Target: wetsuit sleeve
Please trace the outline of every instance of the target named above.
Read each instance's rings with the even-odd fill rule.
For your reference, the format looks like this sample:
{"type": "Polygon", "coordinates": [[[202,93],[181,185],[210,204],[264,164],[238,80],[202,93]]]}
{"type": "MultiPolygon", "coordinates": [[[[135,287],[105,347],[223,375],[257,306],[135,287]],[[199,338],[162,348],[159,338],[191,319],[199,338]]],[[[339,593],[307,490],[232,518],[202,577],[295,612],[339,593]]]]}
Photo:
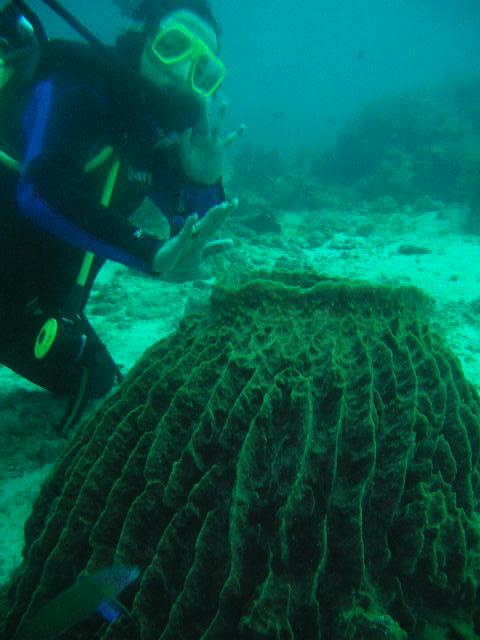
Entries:
{"type": "Polygon", "coordinates": [[[226,200],[221,178],[216,185],[209,186],[193,184],[179,167],[164,160],[158,160],[155,169],[154,190],[151,196],[152,201],[158,206],[167,218],[170,224],[171,236],[176,235],[182,228],[187,217],[196,212],[200,218],[204,216],[210,208],[226,200]]]}
{"type": "Polygon", "coordinates": [[[153,256],[162,244],[158,238],[146,235],[122,216],[94,201],[89,195],[85,185],[84,164],[100,150],[99,143],[103,139],[107,122],[105,99],[100,90],[90,83],[70,85],[66,79],[52,78],[37,85],[32,100],[25,113],[24,130],[27,143],[22,173],[18,182],[17,197],[20,213],[31,221],[64,241],[104,258],[116,261],[143,271],[150,272],[153,256]]]}

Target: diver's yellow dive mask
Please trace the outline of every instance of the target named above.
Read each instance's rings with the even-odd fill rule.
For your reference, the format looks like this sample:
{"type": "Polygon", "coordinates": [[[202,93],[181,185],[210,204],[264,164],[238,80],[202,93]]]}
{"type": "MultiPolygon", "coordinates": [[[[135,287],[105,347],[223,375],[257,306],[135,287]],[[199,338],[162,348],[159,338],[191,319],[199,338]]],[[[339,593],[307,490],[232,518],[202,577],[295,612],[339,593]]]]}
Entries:
{"type": "Polygon", "coordinates": [[[212,95],[218,88],[226,76],[226,70],[223,64],[204,41],[183,25],[178,22],[174,22],[160,29],[151,46],[151,51],[158,60],[165,65],[173,65],[180,62],[191,62],[188,79],[193,91],[205,97],[212,95]]]}

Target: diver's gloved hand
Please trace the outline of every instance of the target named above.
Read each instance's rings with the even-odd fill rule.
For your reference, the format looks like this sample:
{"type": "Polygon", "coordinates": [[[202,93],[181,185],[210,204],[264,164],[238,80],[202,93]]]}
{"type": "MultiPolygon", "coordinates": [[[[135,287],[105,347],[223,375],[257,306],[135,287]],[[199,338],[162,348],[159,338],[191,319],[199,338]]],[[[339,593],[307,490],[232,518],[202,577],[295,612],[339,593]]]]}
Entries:
{"type": "Polygon", "coordinates": [[[201,268],[202,261],[206,258],[222,253],[233,248],[235,242],[230,238],[226,238],[214,240],[210,240],[211,236],[215,233],[225,220],[238,206],[238,199],[234,198],[233,200],[222,203],[211,208],[203,218],[198,222],[194,226],[188,247],[186,246],[184,252],[179,258],[173,269],[173,274],[182,275],[184,279],[193,279],[198,277],[202,277],[201,268]]]}
{"type": "Polygon", "coordinates": [[[245,125],[241,125],[238,129],[221,140],[219,135],[225,118],[227,107],[225,102],[220,106],[215,123],[213,122],[206,102],[202,109],[202,114],[197,123],[192,129],[188,129],[180,138],[180,157],[183,169],[188,178],[197,184],[210,185],[216,184],[222,175],[226,151],[242,134],[245,129],[245,125]]]}
{"type": "Polygon", "coordinates": [[[195,271],[200,265],[203,259],[230,249],[234,246],[233,240],[229,238],[210,241],[211,236],[215,233],[225,220],[238,206],[238,198],[222,203],[211,208],[199,222],[196,214],[189,216],[179,234],[167,241],[159,250],[153,259],[152,268],[155,273],[160,273],[172,272],[186,274],[191,273],[191,277],[196,277],[195,271]]]}
{"type": "Polygon", "coordinates": [[[196,214],[188,217],[180,233],[165,243],[159,250],[153,260],[152,268],[155,273],[174,273],[182,276],[182,279],[189,279],[197,277],[202,260],[207,257],[223,252],[233,247],[233,240],[229,238],[212,241],[210,239],[231,212],[237,208],[239,200],[235,199],[212,207],[199,222],[196,214]]]}
{"type": "Polygon", "coordinates": [[[197,213],[187,218],[182,229],[176,236],[165,242],[155,255],[152,262],[152,271],[157,274],[169,272],[173,269],[180,258],[183,255],[191,240],[192,233],[198,218],[197,213]]]}

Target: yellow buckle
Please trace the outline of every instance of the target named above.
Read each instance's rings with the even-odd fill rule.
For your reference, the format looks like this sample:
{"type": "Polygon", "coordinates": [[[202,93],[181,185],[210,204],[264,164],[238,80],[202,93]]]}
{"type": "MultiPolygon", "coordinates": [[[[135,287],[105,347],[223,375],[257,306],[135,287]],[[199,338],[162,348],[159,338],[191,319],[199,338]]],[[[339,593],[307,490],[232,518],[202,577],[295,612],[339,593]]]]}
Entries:
{"type": "Polygon", "coordinates": [[[46,357],[50,351],[56,339],[58,331],[58,321],[54,318],[50,318],[43,325],[36,339],[34,350],[35,356],[38,360],[40,360],[46,357]]]}

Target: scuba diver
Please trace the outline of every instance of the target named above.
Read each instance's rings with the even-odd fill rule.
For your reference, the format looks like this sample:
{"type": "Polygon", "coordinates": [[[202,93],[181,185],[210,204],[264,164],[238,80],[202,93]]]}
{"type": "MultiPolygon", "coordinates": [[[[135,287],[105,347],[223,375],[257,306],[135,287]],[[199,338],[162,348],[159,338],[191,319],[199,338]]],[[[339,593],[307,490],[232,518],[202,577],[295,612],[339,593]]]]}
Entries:
{"type": "MultiPolygon", "coordinates": [[[[225,77],[225,67],[217,55],[220,30],[207,0],[145,0],[138,3],[133,16],[139,27],[120,34],[114,47],[79,42],[48,39],[39,20],[25,2],[13,0],[0,13],[0,47],[4,63],[0,69],[0,189],[2,201],[0,247],[1,274],[0,297],[0,363],[43,388],[72,399],[60,429],[66,431],[77,421],[89,399],[103,397],[121,377],[120,371],[83,312],[94,280],[105,260],[113,260],[151,275],[194,269],[204,257],[231,248],[232,239],[209,240],[238,203],[225,198],[221,177],[225,151],[243,131],[243,126],[223,139],[219,138],[226,107],[220,106],[216,119],[209,114],[212,98],[225,77]],[[167,242],[148,234],[127,220],[147,196],[169,220],[171,232],[167,242]]],[[[96,44],[94,36],[65,11],[72,25],[96,44]]],[[[63,9],[57,2],[43,0],[47,5],[63,9]]]]}

